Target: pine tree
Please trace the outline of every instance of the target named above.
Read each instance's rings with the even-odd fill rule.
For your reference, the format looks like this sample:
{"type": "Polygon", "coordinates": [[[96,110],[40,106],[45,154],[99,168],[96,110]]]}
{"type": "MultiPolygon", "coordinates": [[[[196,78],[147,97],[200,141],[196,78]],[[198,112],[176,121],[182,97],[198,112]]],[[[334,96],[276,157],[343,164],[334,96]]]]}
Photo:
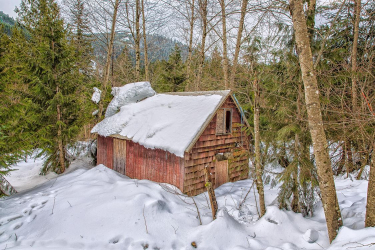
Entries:
{"type": "Polygon", "coordinates": [[[3,27],[0,27],[0,119],[1,123],[0,128],[0,175],[6,175],[11,169],[11,165],[23,158],[26,154],[30,153],[33,143],[32,136],[32,131],[35,127],[35,118],[32,114],[33,105],[28,98],[20,98],[25,89],[22,80],[24,62],[23,59],[25,55],[24,53],[27,48],[23,42],[26,40],[26,36],[19,26],[14,26],[10,31],[9,36],[4,32],[3,27]]]}
{"type": "Polygon", "coordinates": [[[181,54],[181,50],[176,43],[174,50],[169,57],[168,61],[162,61],[160,66],[158,66],[162,72],[155,80],[155,90],[162,92],[173,92],[182,91],[185,89],[187,77],[186,76],[186,71],[185,66],[182,60],[181,54]]]}
{"type": "Polygon", "coordinates": [[[92,68],[91,64],[93,57],[93,49],[91,45],[92,39],[90,25],[88,18],[88,12],[86,9],[85,4],[83,0],[71,0],[70,7],[70,20],[72,32],[72,35],[71,35],[74,46],[76,47],[77,59],[79,59],[78,63],[80,71],[88,75],[92,75],[92,68]]]}
{"type": "Polygon", "coordinates": [[[58,173],[63,173],[69,164],[66,154],[67,147],[74,142],[84,121],[84,117],[87,112],[84,109],[87,98],[84,98],[85,86],[85,82],[83,76],[79,71],[79,61],[77,57],[76,49],[69,38],[70,33],[65,27],[57,3],[53,0],[23,0],[18,11],[21,23],[27,30],[30,34],[30,39],[26,40],[28,50],[27,51],[28,56],[25,59],[26,64],[25,69],[28,73],[28,94],[34,106],[33,113],[37,120],[38,129],[35,131],[34,136],[38,142],[37,146],[47,155],[44,165],[43,172],[52,170],[58,173]]]}

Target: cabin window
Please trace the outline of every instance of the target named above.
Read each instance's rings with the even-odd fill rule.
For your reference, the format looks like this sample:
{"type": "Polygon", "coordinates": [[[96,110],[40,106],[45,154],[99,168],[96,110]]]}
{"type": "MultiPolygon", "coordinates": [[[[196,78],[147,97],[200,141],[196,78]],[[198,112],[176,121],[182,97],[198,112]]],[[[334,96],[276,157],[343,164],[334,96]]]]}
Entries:
{"type": "Polygon", "coordinates": [[[232,109],[226,108],[222,109],[219,109],[217,113],[216,130],[216,134],[230,134],[232,131],[232,109]]]}

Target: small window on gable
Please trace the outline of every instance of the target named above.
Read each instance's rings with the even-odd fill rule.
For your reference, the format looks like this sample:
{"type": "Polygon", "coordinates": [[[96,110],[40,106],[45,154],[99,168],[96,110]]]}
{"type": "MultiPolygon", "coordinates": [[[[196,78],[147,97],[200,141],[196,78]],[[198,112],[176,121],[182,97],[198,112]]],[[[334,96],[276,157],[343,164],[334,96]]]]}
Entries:
{"type": "Polygon", "coordinates": [[[232,131],[232,109],[228,108],[222,108],[224,109],[219,109],[217,112],[216,130],[216,134],[230,134],[232,131]]]}

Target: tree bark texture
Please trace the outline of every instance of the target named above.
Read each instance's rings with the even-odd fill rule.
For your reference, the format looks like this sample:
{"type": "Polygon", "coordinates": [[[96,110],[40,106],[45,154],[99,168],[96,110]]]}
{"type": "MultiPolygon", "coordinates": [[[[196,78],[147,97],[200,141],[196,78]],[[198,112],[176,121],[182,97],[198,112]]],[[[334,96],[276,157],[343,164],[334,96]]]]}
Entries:
{"type": "Polygon", "coordinates": [[[140,32],[140,1],[138,0],[136,0],[136,7],[135,26],[136,30],[135,45],[136,63],[136,73],[135,71],[136,80],[139,81],[140,79],[140,39],[141,41],[140,32]]]}
{"type": "MultiPolygon", "coordinates": [[[[61,106],[59,103],[57,106],[57,122],[58,126],[57,131],[57,139],[59,154],[59,163],[60,167],[58,171],[58,174],[65,172],[65,158],[63,140],[62,136],[61,115],[61,106]]],[[[60,93],[60,90],[58,85],[56,88],[56,94],[60,93]]]]}
{"type": "Polygon", "coordinates": [[[228,89],[229,85],[228,66],[229,65],[227,51],[227,38],[226,19],[226,9],[225,0],[219,0],[220,6],[221,6],[222,22],[222,29],[223,35],[222,33],[223,49],[223,66],[224,84],[224,88],[227,89],[228,89]]]}
{"type": "Polygon", "coordinates": [[[373,149],[371,159],[370,171],[370,175],[368,184],[367,199],[366,210],[365,227],[375,227],[375,141],[373,144],[373,149]]]}
{"type": "Polygon", "coordinates": [[[248,0],[243,0],[242,2],[241,9],[241,13],[238,31],[237,36],[235,51],[234,57],[233,60],[233,64],[231,72],[230,80],[230,84],[229,85],[230,89],[235,89],[235,78],[238,61],[238,60],[240,49],[242,42],[242,35],[244,24],[245,17],[248,3],[248,0]]]}
{"type": "Polygon", "coordinates": [[[214,219],[215,221],[218,208],[217,202],[214,190],[211,179],[209,170],[207,165],[204,169],[205,177],[205,185],[207,189],[210,201],[212,213],[213,221],[214,219]]]}
{"type": "Polygon", "coordinates": [[[354,115],[357,111],[357,60],[358,41],[359,35],[359,24],[360,20],[361,4],[361,0],[354,0],[354,29],[353,44],[351,60],[352,82],[352,106],[353,113],[354,115]]]}
{"type": "Polygon", "coordinates": [[[205,46],[207,34],[207,15],[208,9],[207,11],[208,4],[208,0],[199,0],[199,6],[200,14],[202,21],[202,36],[199,61],[197,79],[196,77],[195,87],[195,91],[201,90],[200,89],[200,84],[203,72],[204,63],[205,59],[205,46]]]}
{"type": "Polygon", "coordinates": [[[257,80],[255,79],[253,84],[254,86],[254,126],[255,148],[255,165],[256,179],[256,183],[259,197],[260,213],[261,218],[265,213],[266,211],[264,195],[264,189],[262,177],[263,173],[263,169],[261,165],[261,161],[260,140],[260,121],[259,98],[259,86],[257,80]]]}
{"type": "Polygon", "coordinates": [[[193,74],[191,70],[192,61],[193,43],[194,26],[195,20],[195,0],[190,1],[192,2],[188,1],[190,5],[190,14],[191,14],[189,22],[189,27],[190,25],[189,32],[189,38],[188,51],[187,66],[186,71],[187,69],[187,85],[186,90],[188,91],[192,90],[192,80],[193,74]]]}
{"type": "Polygon", "coordinates": [[[143,30],[144,48],[144,56],[145,74],[145,80],[148,81],[149,81],[149,77],[148,52],[147,42],[146,31],[146,24],[145,13],[144,0],[141,1],[142,9],[142,24],[143,30]]]}
{"type": "Polygon", "coordinates": [[[302,79],[304,84],[305,96],[310,131],[312,139],[319,181],[319,185],[321,192],[322,201],[328,229],[329,238],[331,243],[337,235],[339,229],[342,225],[342,220],[337,198],[330,160],[327,149],[328,147],[324,129],[321,111],[318,86],[316,77],[313,66],[313,61],[307,27],[304,13],[302,0],[289,0],[295,34],[296,41],[302,75],[302,79]]]}
{"type": "Polygon", "coordinates": [[[108,46],[106,62],[105,66],[104,77],[102,85],[102,92],[99,104],[98,120],[101,120],[102,116],[103,116],[104,102],[105,97],[107,93],[107,87],[109,79],[109,75],[110,71],[111,61],[113,50],[113,46],[115,34],[115,29],[117,17],[118,10],[120,2],[120,0],[116,0],[114,5],[112,21],[110,39],[108,46]]]}

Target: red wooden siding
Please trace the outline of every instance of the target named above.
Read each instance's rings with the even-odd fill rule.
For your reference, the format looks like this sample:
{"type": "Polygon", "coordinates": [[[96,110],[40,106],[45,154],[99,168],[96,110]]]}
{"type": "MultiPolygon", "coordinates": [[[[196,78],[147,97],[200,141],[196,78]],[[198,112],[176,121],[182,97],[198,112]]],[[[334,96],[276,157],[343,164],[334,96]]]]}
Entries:
{"type": "Polygon", "coordinates": [[[203,170],[206,165],[209,165],[212,176],[212,182],[215,183],[215,154],[222,153],[231,152],[234,157],[228,160],[228,181],[235,181],[247,178],[249,169],[248,168],[248,156],[247,151],[249,143],[249,138],[240,130],[241,116],[232,98],[229,96],[220,108],[227,108],[232,109],[232,133],[228,134],[217,135],[216,133],[217,123],[216,125],[217,116],[215,115],[190,152],[185,154],[184,183],[183,192],[189,195],[196,195],[206,191],[203,170]]]}
{"type": "Polygon", "coordinates": [[[126,175],[131,178],[142,179],[147,179],[152,181],[164,183],[168,183],[174,185],[182,191],[183,183],[183,179],[182,171],[183,173],[184,162],[183,158],[177,156],[173,154],[163,150],[159,149],[148,149],[141,145],[137,143],[131,141],[127,141],[126,150],[126,175]]]}
{"type": "Polygon", "coordinates": [[[108,167],[109,168],[113,169],[113,138],[111,137],[105,137],[98,135],[97,144],[97,162],[98,164],[102,164],[108,167]]]}

